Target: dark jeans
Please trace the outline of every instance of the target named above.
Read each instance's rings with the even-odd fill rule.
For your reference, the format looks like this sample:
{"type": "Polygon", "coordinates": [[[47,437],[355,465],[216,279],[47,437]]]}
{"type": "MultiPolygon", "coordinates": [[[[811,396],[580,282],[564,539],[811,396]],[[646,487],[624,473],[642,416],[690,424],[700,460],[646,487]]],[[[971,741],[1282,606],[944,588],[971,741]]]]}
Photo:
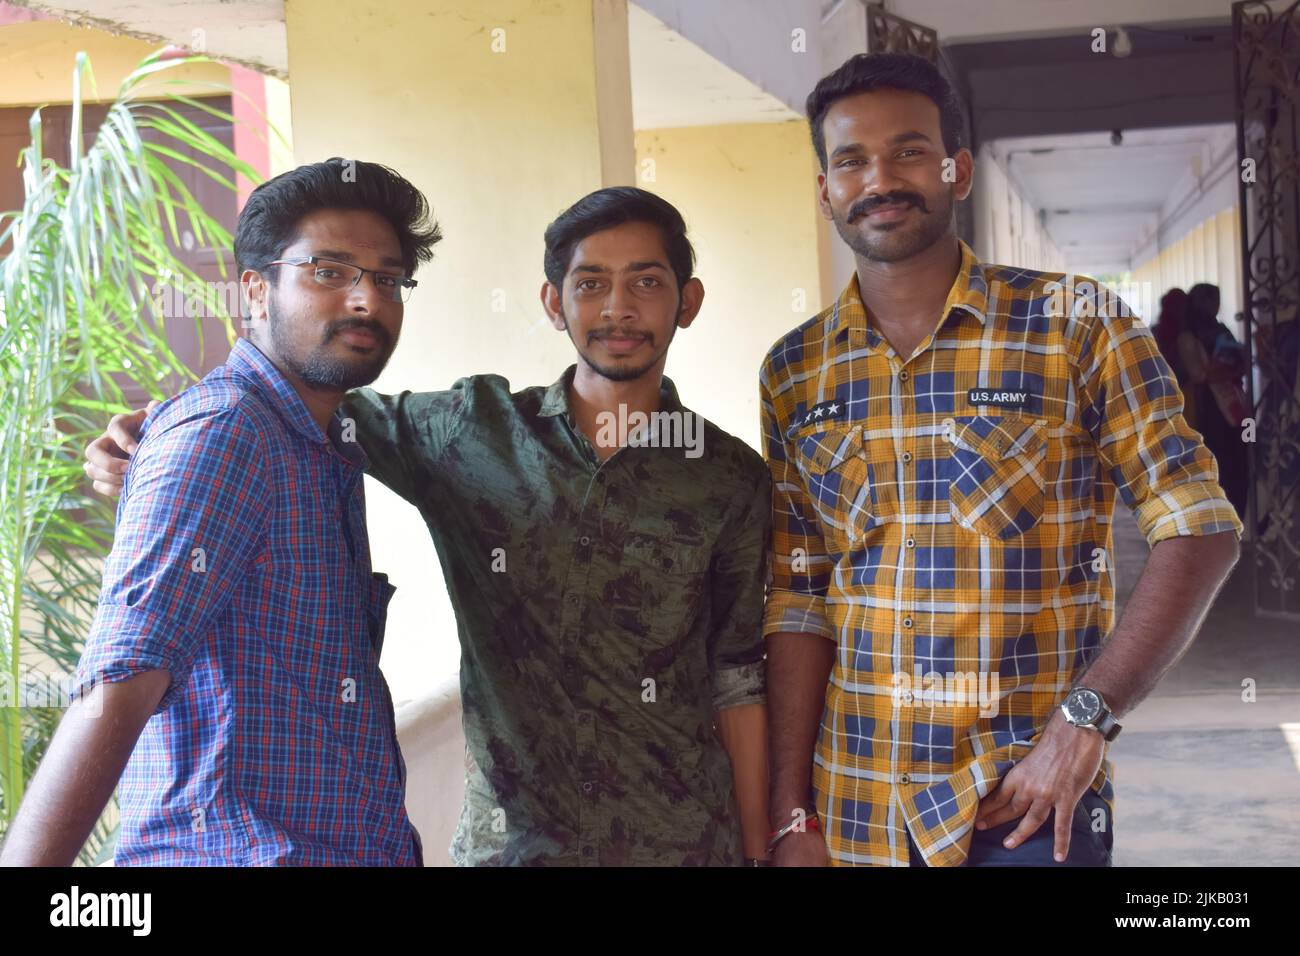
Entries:
{"type": "MultiPolygon", "coordinates": [[[[1044,866],[1095,867],[1112,865],[1113,822],[1105,801],[1090,787],[1082,796],[1075,808],[1072,820],[1069,851],[1064,863],[1057,863],[1053,858],[1055,838],[1055,810],[1051,811],[1037,830],[1013,850],[1006,849],[1001,843],[1021,822],[1017,818],[985,830],[973,830],[966,866],[1044,866]],[[1105,825],[1103,832],[1093,832],[1092,825],[1094,813],[1100,807],[1105,825]]],[[[908,839],[912,866],[925,866],[922,856],[909,834],[908,839]]]]}

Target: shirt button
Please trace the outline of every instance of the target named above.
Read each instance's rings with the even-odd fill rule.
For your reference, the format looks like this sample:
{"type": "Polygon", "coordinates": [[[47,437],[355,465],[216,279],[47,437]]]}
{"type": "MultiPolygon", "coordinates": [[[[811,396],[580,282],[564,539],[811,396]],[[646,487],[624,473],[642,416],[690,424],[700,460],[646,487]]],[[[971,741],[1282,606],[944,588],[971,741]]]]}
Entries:
{"type": "Polygon", "coordinates": [[[591,857],[594,853],[594,848],[591,846],[584,846],[582,849],[582,854],[586,857],[591,857]]]}
{"type": "Polygon", "coordinates": [[[901,784],[910,784],[910,776],[906,773],[904,773],[899,775],[898,782],[901,784]]]}
{"type": "Polygon", "coordinates": [[[913,620],[910,616],[903,618],[902,623],[903,627],[908,628],[912,628],[913,620]]]}
{"type": "Polygon", "coordinates": [[[906,382],[910,377],[910,373],[905,369],[899,372],[899,381],[906,382]]]}
{"type": "Polygon", "coordinates": [[[904,702],[911,704],[914,700],[914,696],[912,692],[909,691],[904,693],[903,698],[904,702]]]}
{"type": "Polygon", "coordinates": [[[901,456],[904,463],[909,463],[912,459],[912,454],[908,451],[904,451],[901,456]]]}
{"type": "Polygon", "coordinates": [[[905,544],[908,549],[914,548],[915,544],[914,538],[909,536],[906,540],[905,544]]]}
{"type": "Polygon", "coordinates": [[[579,540],[581,545],[585,546],[589,545],[590,541],[589,537],[584,535],[579,540]]]}
{"type": "Polygon", "coordinates": [[[591,793],[594,785],[590,782],[585,782],[582,784],[582,788],[585,793],[591,793]]]}

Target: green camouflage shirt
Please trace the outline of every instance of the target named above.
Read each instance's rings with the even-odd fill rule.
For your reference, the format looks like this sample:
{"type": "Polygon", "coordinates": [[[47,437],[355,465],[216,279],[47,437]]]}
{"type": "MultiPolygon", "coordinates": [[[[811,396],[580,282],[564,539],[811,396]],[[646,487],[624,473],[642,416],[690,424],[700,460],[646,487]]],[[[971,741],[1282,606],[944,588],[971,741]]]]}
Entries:
{"type": "Polygon", "coordinates": [[[685,409],[666,378],[661,409],[702,430],[699,447],[653,447],[649,440],[622,448],[603,463],[570,417],[567,394],[574,368],[554,384],[510,393],[508,380],[492,374],[463,378],[446,391],[385,396],[367,388],[351,393],[346,406],[375,477],[420,509],[437,549],[456,616],[462,651],[460,678],[467,753],[466,798],[451,852],[457,864],[720,865],[740,863],[741,845],[729,760],[714,730],[714,710],[764,701],[762,619],[771,521],[770,477],[761,457],[748,446],[685,409]]]}

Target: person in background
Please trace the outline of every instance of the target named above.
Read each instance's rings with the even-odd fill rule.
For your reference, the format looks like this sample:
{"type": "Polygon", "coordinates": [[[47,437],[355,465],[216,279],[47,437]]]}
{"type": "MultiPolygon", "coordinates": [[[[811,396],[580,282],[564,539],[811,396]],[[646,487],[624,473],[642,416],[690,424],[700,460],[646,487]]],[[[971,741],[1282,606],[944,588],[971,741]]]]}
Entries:
{"type": "Polygon", "coordinates": [[[1250,414],[1241,381],[1249,368],[1244,349],[1226,325],[1219,320],[1220,290],[1215,284],[1199,283],[1188,292],[1183,328],[1178,337],[1178,353],[1187,378],[1183,387],[1195,414],[1193,424],[1218,462],[1221,486],[1240,516],[1245,514],[1248,497],[1248,454],[1241,437],[1242,421],[1250,414]]]}
{"type": "Polygon", "coordinates": [[[1184,325],[1187,295],[1183,289],[1174,286],[1160,299],[1160,311],[1152,331],[1162,355],[1174,373],[1185,398],[1184,417],[1192,427],[1196,428],[1195,414],[1187,394],[1187,375],[1180,356],[1178,341],[1184,325]]]}

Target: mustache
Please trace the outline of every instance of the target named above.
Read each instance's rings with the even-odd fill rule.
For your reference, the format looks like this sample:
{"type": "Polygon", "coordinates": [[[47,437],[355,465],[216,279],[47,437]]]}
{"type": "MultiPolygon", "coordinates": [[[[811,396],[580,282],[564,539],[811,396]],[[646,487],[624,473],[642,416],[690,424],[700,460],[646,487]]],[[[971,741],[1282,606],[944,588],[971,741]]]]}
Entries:
{"type": "Polygon", "coordinates": [[[627,337],[639,337],[645,339],[649,339],[653,337],[647,332],[639,330],[614,326],[609,326],[589,332],[588,337],[589,342],[615,335],[627,337]]]}
{"type": "Polygon", "coordinates": [[[870,213],[883,206],[892,205],[911,205],[916,207],[922,212],[928,214],[929,210],[924,197],[918,193],[900,191],[896,191],[883,196],[869,197],[856,203],[850,208],[847,222],[852,223],[870,213]]]}
{"type": "Polygon", "coordinates": [[[322,345],[341,333],[354,329],[364,329],[370,331],[376,338],[380,345],[391,348],[391,337],[385,328],[375,320],[368,320],[357,318],[347,318],[331,324],[327,329],[322,345]]]}

